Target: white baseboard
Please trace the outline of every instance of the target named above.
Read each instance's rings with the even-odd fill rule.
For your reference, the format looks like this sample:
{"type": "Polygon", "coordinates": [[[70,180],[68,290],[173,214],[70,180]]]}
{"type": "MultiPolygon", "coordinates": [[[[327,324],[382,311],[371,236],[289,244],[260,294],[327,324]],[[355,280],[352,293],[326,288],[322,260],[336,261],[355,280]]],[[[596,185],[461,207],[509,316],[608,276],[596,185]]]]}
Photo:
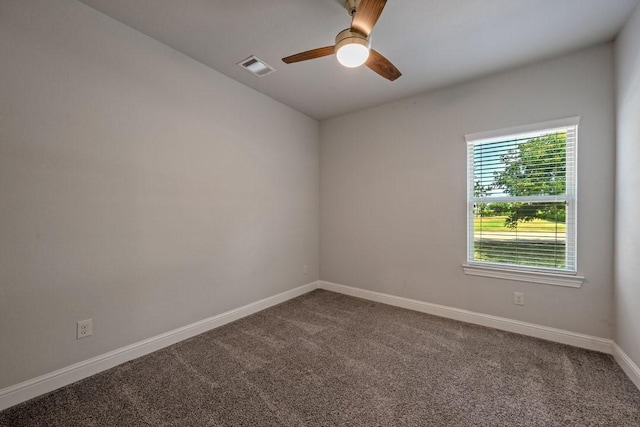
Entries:
{"type": "Polygon", "coordinates": [[[626,353],[615,342],[613,345],[613,354],[616,360],[623,370],[635,385],[640,390],[640,369],[626,353]]]}
{"type": "Polygon", "coordinates": [[[613,355],[624,371],[640,390],[640,369],[624,352],[620,347],[611,340],[475,312],[391,295],[322,281],[316,281],[284,292],[148,339],[75,364],[21,383],[0,390],[0,410],[5,409],[103,371],[231,322],[304,294],[318,288],[429,314],[548,340],[613,355]]]}
{"type": "Polygon", "coordinates": [[[210,330],[312,291],[318,287],[318,282],[316,281],[246,305],[139,342],[81,362],[15,385],[0,390],[0,411],[38,396],[52,391],[113,367],[210,330]]]}
{"type": "Polygon", "coordinates": [[[520,321],[470,311],[421,301],[391,295],[333,283],[324,281],[319,281],[319,288],[344,294],[438,316],[525,335],[586,349],[593,350],[609,354],[613,354],[613,341],[611,340],[520,321]]]}

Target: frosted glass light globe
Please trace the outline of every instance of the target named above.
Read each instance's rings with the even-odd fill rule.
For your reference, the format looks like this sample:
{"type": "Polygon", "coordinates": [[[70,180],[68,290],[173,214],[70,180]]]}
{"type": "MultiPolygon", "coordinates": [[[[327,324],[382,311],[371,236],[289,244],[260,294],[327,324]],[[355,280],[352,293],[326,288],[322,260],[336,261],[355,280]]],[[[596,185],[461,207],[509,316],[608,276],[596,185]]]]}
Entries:
{"type": "Polygon", "coordinates": [[[365,63],[369,56],[369,51],[368,47],[362,44],[356,43],[352,43],[350,44],[346,44],[340,47],[336,53],[337,59],[343,66],[350,68],[355,68],[360,66],[365,63]]]}

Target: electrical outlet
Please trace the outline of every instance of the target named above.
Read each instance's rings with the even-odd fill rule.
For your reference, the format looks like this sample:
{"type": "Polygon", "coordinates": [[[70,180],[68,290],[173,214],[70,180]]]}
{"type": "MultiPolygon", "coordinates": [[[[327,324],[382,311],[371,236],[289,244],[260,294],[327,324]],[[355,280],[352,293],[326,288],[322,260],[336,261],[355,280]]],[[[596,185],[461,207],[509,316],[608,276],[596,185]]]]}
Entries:
{"type": "Polygon", "coordinates": [[[514,304],[519,305],[524,305],[524,293],[522,292],[514,292],[514,304]]]}
{"type": "Polygon", "coordinates": [[[92,335],[92,319],[88,319],[86,320],[78,321],[77,324],[77,339],[79,339],[87,337],[92,335]]]}
{"type": "Polygon", "coordinates": [[[303,266],[303,272],[305,276],[308,272],[308,266],[306,265],[303,266]]]}

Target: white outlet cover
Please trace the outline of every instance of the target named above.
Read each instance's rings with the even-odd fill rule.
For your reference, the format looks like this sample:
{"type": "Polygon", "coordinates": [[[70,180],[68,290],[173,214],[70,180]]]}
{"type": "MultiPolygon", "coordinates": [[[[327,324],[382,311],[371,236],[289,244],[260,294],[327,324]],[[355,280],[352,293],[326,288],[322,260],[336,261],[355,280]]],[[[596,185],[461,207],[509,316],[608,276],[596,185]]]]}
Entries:
{"type": "Polygon", "coordinates": [[[87,320],[78,321],[77,324],[77,339],[85,338],[92,335],[92,319],[85,319],[87,320]]]}
{"type": "Polygon", "coordinates": [[[522,292],[514,292],[514,304],[519,305],[524,305],[524,293],[522,292]]]}

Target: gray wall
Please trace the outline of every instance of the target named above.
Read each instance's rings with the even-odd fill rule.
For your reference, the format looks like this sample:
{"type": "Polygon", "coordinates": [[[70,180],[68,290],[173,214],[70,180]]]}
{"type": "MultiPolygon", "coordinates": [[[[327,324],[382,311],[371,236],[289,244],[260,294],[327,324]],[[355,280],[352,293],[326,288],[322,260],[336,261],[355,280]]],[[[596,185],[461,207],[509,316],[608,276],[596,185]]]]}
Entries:
{"type": "Polygon", "coordinates": [[[318,123],[75,1],[7,0],[0,4],[0,389],[318,279],[319,217],[318,123]],[[94,318],[94,336],[81,340],[75,340],[76,320],[94,318]],[[305,263],[310,273],[302,274],[305,263]]]}
{"type": "Polygon", "coordinates": [[[638,7],[616,41],[617,113],[616,216],[616,258],[615,271],[616,279],[615,296],[617,315],[616,342],[635,363],[640,367],[640,185],[640,7],[638,7]]]}
{"type": "Polygon", "coordinates": [[[464,84],[328,120],[321,123],[321,228],[320,275],[322,280],[573,331],[613,339],[613,291],[614,81],[612,44],[605,44],[560,58],[531,65],[464,84]],[[527,124],[577,115],[582,116],[579,131],[578,271],[587,282],[579,289],[470,276],[465,276],[461,268],[466,256],[466,153],[465,134],[527,124]],[[516,306],[512,303],[515,290],[525,292],[525,306],[516,306]]]}

